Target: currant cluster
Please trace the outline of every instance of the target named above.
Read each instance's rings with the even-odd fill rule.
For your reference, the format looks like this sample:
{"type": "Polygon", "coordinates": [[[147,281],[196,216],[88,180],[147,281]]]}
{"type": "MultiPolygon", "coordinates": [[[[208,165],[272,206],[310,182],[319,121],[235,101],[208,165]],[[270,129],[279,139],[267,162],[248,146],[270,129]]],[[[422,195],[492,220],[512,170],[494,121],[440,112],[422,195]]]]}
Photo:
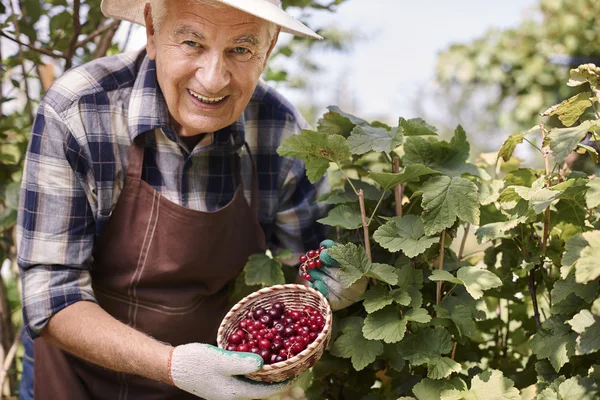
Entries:
{"type": "Polygon", "coordinates": [[[230,351],[249,352],[261,355],[265,364],[271,364],[288,359],[301,352],[311,343],[315,340],[325,325],[325,319],[318,310],[311,306],[306,306],[301,310],[286,309],[282,302],[275,302],[268,310],[262,307],[253,308],[238,324],[235,330],[228,338],[226,349],[230,351]]]}
{"type": "Polygon", "coordinates": [[[310,274],[306,271],[309,269],[315,269],[321,267],[322,263],[319,257],[322,250],[326,249],[326,246],[321,246],[315,250],[309,250],[306,254],[299,257],[299,261],[301,262],[300,270],[301,272],[301,277],[306,280],[310,280],[311,278],[310,274]]]}

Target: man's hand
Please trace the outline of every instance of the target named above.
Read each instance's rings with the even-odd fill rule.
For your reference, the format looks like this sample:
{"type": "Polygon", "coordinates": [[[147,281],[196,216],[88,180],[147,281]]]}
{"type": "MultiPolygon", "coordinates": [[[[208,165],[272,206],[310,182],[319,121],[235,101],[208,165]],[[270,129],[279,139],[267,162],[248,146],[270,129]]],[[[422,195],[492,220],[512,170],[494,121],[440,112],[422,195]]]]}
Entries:
{"type": "Polygon", "coordinates": [[[323,267],[306,271],[311,275],[310,286],[321,292],[328,300],[333,310],[338,310],[347,307],[357,301],[360,296],[365,292],[368,281],[366,277],[360,279],[348,288],[344,288],[341,283],[339,277],[340,264],[328,254],[328,249],[338,244],[330,240],[325,240],[319,245],[327,248],[322,250],[319,257],[323,267]]]}
{"type": "Polygon", "coordinates": [[[237,376],[250,373],[259,370],[263,364],[262,358],[258,354],[227,351],[207,344],[193,343],[175,347],[171,353],[169,373],[174,385],[183,390],[208,400],[260,399],[271,397],[288,387],[289,383],[276,383],[272,384],[256,382],[237,376]]]}

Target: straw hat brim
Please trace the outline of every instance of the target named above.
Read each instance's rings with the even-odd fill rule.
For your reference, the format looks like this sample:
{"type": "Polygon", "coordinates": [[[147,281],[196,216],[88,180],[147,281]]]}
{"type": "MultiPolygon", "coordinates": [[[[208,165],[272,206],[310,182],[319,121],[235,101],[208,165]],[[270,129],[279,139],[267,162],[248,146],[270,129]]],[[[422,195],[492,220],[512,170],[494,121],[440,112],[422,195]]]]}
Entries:
{"type": "MultiPolygon", "coordinates": [[[[323,38],[296,19],[291,16],[279,7],[267,0],[215,0],[217,1],[280,26],[282,31],[299,36],[321,39],[323,38]]],[[[148,0],[102,0],[101,5],[101,10],[105,16],[128,21],[145,26],[144,15],[144,8],[148,0]]]]}

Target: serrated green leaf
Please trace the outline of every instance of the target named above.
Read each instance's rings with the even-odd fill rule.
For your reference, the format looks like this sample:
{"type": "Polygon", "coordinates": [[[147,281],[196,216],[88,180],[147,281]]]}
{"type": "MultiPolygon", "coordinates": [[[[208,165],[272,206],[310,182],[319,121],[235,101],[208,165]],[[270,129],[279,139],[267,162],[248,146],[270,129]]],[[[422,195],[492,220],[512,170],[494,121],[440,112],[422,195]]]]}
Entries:
{"type": "Polygon", "coordinates": [[[343,287],[347,288],[360,279],[370,268],[371,264],[363,247],[358,247],[352,243],[347,243],[349,244],[335,246],[328,249],[328,254],[341,264],[342,266],[338,274],[343,287]]]}
{"type": "Polygon", "coordinates": [[[431,379],[443,379],[449,376],[453,372],[461,372],[461,365],[457,362],[448,357],[438,357],[433,359],[427,363],[428,372],[427,377],[431,379]]]}
{"type": "Polygon", "coordinates": [[[249,258],[245,266],[245,281],[247,285],[255,285],[270,286],[280,284],[284,284],[285,280],[281,263],[276,260],[270,258],[264,254],[252,254],[249,258]]]}
{"type": "Polygon", "coordinates": [[[524,132],[510,135],[505,141],[501,147],[498,153],[498,158],[502,158],[504,161],[508,161],[512,156],[517,145],[523,142],[524,138],[528,135],[540,129],[537,125],[524,132]]]}
{"type": "Polygon", "coordinates": [[[345,229],[357,229],[362,227],[362,216],[358,204],[343,204],[332,208],[327,216],[316,221],[322,224],[337,227],[341,227],[345,229]]]}
{"type": "Polygon", "coordinates": [[[386,193],[381,189],[375,187],[366,182],[354,179],[349,179],[354,187],[353,188],[348,181],[346,181],[343,189],[332,191],[326,194],[319,199],[327,204],[339,204],[343,203],[356,202],[358,201],[358,197],[354,189],[358,190],[363,190],[363,199],[377,201],[383,196],[384,200],[388,198],[391,193],[386,193]]]}
{"type": "Polygon", "coordinates": [[[405,338],[398,346],[404,358],[414,366],[417,365],[425,364],[432,360],[450,352],[452,350],[453,344],[451,336],[447,330],[441,327],[437,327],[433,329],[425,328],[405,338]]]}
{"type": "Polygon", "coordinates": [[[559,316],[553,316],[542,323],[542,329],[535,333],[530,342],[531,347],[533,351],[539,359],[546,358],[550,361],[552,365],[557,372],[569,361],[569,357],[575,354],[575,347],[576,337],[575,333],[570,332],[570,329],[564,325],[564,321],[559,316]]]}
{"type": "Polygon", "coordinates": [[[486,183],[482,184],[481,188],[480,199],[480,205],[486,205],[491,204],[497,201],[501,190],[504,186],[504,181],[496,179],[489,182],[491,183],[486,183]]]}
{"type": "Polygon", "coordinates": [[[454,397],[450,396],[446,391],[441,393],[442,399],[447,399],[486,400],[522,400],[518,389],[514,387],[514,381],[504,377],[502,372],[494,369],[490,369],[479,374],[472,378],[471,383],[471,388],[467,391],[454,391],[454,397]]]}
{"type": "Polygon", "coordinates": [[[398,311],[395,306],[388,306],[383,309],[370,314],[366,317],[363,329],[363,335],[366,339],[377,340],[382,340],[386,343],[396,343],[402,340],[406,331],[407,320],[401,319],[398,311]]]}
{"type": "Polygon", "coordinates": [[[458,284],[463,284],[465,283],[461,280],[457,278],[449,272],[444,270],[434,270],[430,276],[429,277],[430,280],[435,281],[446,281],[458,284]]]}
{"type": "Polygon", "coordinates": [[[580,335],[576,340],[576,354],[580,355],[585,354],[590,354],[600,350],[600,318],[595,317],[589,310],[582,310],[567,322],[575,332],[579,333],[580,335]]]}
{"type": "Polygon", "coordinates": [[[552,190],[545,188],[530,188],[522,186],[513,186],[512,188],[518,196],[529,202],[530,207],[532,207],[536,214],[543,212],[551,203],[559,197],[563,193],[560,191],[552,190]]]}
{"type": "Polygon", "coordinates": [[[587,183],[588,190],[586,194],[586,204],[588,208],[595,208],[600,206],[600,178],[596,177],[587,183]]]}
{"type": "Polygon", "coordinates": [[[600,298],[597,298],[593,303],[591,309],[592,314],[597,315],[595,316],[600,316],[600,298]]]}
{"type": "Polygon", "coordinates": [[[463,282],[468,292],[475,299],[480,299],[483,295],[483,291],[497,287],[502,286],[502,281],[493,273],[481,267],[470,267],[466,266],[459,269],[457,273],[457,278],[463,282]]]}
{"type": "Polygon", "coordinates": [[[584,144],[580,142],[577,146],[576,150],[578,154],[583,154],[587,153],[591,158],[594,164],[598,164],[599,155],[597,151],[594,147],[584,144]]]}
{"type": "Polygon", "coordinates": [[[593,400],[597,398],[598,391],[591,379],[574,376],[561,383],[558,388],[558,393],[560,397],[560,400],[593,400]]]}
{"type": "Polygon", "coordinates": [[[589,131],[594,131],[600,128],[595,121],[588,120],[583,122],[578,126],[566,128],[556,128],[549,131],[549,146],[557,163],[562,164],[570,153],[576,149],[578,143],[582,141],[589,131]]]}
{"type": "Polygon", "coordinates": [[[431,317],[427,311],[426,309],[420,308],[411,308],[404,313],[404,318],[405,318],[409,321],[413,321],[421,323],[428,323],[431,321],[431,317]]]}
{"type": "Polygon", "coordinates": [[[376,242],[388,250],[393,253],[402,250],[407,257],[415,257],[424,252],[435,243],[439,242],[439,237],[429,237],[424,235],[424,229],[423,224],[417,215],[407,215],[402,217],[396,217],[390,220],[385,224],[379,227],[373,236],[376,242]]]}
{"type": "Polygon", "coordinates": [[[394,128],[390,130],[384,128],[369,126],[371,125],[356,125],[352,131],[350,136],[347,140],[347,144],[353,154],[360,155],[370,151],[391,153],[393,149],[402,144],[403,140],[403,134],[394,128]]]}
{"type": "Polygon", "coordinates": [[[349,329],[336,339],[336,340],[331,347],[330,351],[335,357],[350,358],[354,369],[360,371],[375,360],[378,356],[382,354],[384,349],[382,343],[378,341],[368,340],[363,336],[360,330],[349,329]]]}
{"type": "Polygon", "coordinates": [[[407,120],[401,117],[399,119],[399,125],[403,130],[405,136],[437,136],[437,130],[435,127],[428,124],[421,118],[415,118],[407,120]]]}
{"type": "Polygon", "coordinates": [[[396,344],[384,344],[384,357],[389,361],[392,368],[397,371],[402,371],[406,363],[404,359],[402,358],[400,353],[396,344]]]}
{"type": "Polygon", "coordinates": [[[450,178],[446,176],[430,178],[422,187],[423,196],[422,205],[424,211],[421,217],[424,225],[425,234],[432,235],[452,226],[458,218],[462,221],[477,225],[479,224],[479,205],[476,185],[467,179],[459,177],[450,178]]]}
{"type": "Polygon", "coordinates": [[[571,126],[579,119],[586,109],[592,106],[592,101],[590,101],[591,93],[589,92],[581,92],[576,95],[563,101],[559,104],[554,106],[542,113],[542,116],[549,116],[558,115],[559,120],[567,127],[571,126]]]}
{"type": "Polygon", "coordinates": [[[420,164],[407,165],[400,173],[374,172],[369,172],[368,176],[380,185],[385,190],[391,190],[397,185],[403,183],[418,181],[420,177],[427,175],[439,174],[439,172],[420,164]]]}
{"type": "Polygon", "coordinates": [[[337,134],[347,138],[356,124],[366,124],[366,121],[342,111],[337,106],[329,106],[328,110],[318,122],[318,132],[330,135],[337,134]]]}
{"type": "Polygon", "coordinates": [[[600,231],[595,231],[593,232],[587,232],[582,235],[587,238],[590,245],[584,248],[580,253],[580,257],[575,266],[575,275],[577,283],[586,283],[596,280],[600,275],[600,265],[597,260],[600,260],[600,231]],[[586,235],[596,232],[598,234],[592,235],[586,235]]]}
{"type": "Polygon", "coordinates": [[[450,313],[450,317],[455,324],[458,330],[460,335],[464,337],[470,337],[476,333],[477,329],[473,320],[472,314],[471,310],[467,307],[463,305],[457,305],[452,309],[450,313]]]}
{"type": "Polygon", "coordinates": [[[493,223],[487,224],[478,228],[475,233],[478,243],[482,244],[491,241],[498,239],[503,238],[509,237],[506,232],[516,227],[521,223],[525,222],[525,218],[521,218],[513,220],[493,223]]]}
{"type": "Polygon", "coordinates": [[[554,303],[559,303],[566,299],[569,294],[574,294],[589,303],[593,301],[598,292],[599,284],[598,282],[590,282],[586,284],[576,283],[574,274],[569,274],[566,279],[558,280],[554,285],[551,292],[552,298],[554,303]]]}
{"type": "Polygon", "coordinates": [[[315,182],[323,176],[329,166],[329,162],[341,163],[352,155],[344,137],[339,135],[329,135],[308,130],[303,130],[301,134],[297,135],[293,135],[282,142],[277,151],[278,155],[285,156],[296,157],[305,162],[307,176],[311,183],[315,182]]]}
{"type": "MultiPolygon", "coordinates": [[[[390,294],[392,297],[393,301],[397,303],[398,304],[405,306],[409,306],[411,303],[412,299],[409,293],[403,288],[399,288],[391,291],[390,290],[390,294]]],[[[419,304],[419,306],[417,308],[421,306],[419,304]]]]}
{"type": "Polygon", "coordinates": [[[538,179],[537,173],[533,169],[527,168],[520,168],[510,172],[504,177],[504,181],[506,186],[522,186],[531,187],[534,182],[538,179]]]}
{"type": "Polygon", "coordinates": [[[470,146],[467,140],[465,131],[459,125],[455,131],[454,135],[450,142],[440,141],[434,138],[411,137],[407,138],[404,147],[405,154],[403,158],[404,165],[417,164],[422,164],[434,170],[454,176],[464,173],[469,173],[473,175],[479,175],[477,168],[473,165],[466,162],[469,156],[470,146]]]}
{"type": "Polygon", "coordinates": [[[396,268],[386,264],[378,263],[371,263],[369,270],[364,275],[368,277],[374,278],[383,282],[393,285],[397,284],[398,278],[396,272],[396,268]]]}
{"type": "Polygon", "coordinates": [[[449,380],[434,380],[426,378],[419,381],[413,388],[413,392],[418,400],[438,400],[443,399],[441,393],[446,390],[462,390],[466,389],[465,383],[456,378],[449,380]]]}
{"type": "Polygon", "coordinates": [[[371,287],[368,291],[366,291],[363,296],[364,298],[363,305],[365,309],[369,314],[384,308],[386,306],[391,304],[394,300],[392,295],[387,287],[380,285],[371,287]]]}

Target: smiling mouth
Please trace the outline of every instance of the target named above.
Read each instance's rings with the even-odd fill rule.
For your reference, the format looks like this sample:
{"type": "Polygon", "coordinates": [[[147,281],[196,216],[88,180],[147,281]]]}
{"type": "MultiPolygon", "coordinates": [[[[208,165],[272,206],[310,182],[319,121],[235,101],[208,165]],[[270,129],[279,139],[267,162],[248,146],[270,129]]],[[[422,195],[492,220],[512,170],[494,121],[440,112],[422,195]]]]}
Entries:
{"type": "Polygon", "coordinates": [[[189,89],[187,90],[190,94],[201,102],[205,104],[217,104],[223,102],[226,98],[227,100],[228,96],[218,97],[206,97],[199,94],[189,89]]]}

